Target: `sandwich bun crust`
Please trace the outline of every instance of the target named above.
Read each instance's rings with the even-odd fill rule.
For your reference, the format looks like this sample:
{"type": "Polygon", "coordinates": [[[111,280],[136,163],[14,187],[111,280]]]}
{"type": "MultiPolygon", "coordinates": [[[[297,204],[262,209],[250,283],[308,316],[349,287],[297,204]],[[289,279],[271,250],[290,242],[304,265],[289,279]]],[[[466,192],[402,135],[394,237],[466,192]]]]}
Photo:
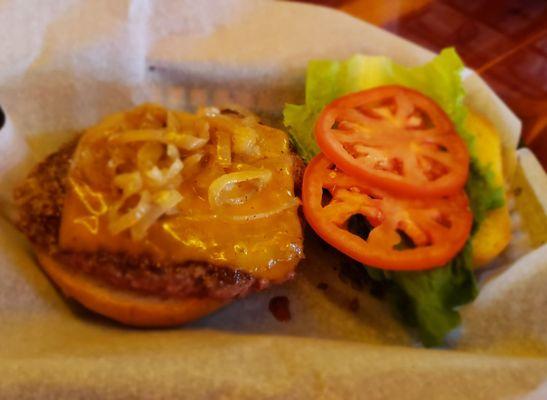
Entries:
{"type": "Polygon", "coordinates": [[[177,299],[164,299],[152,296],[145,296],[109,287],[91,278],[66,267],[43,251],[35,249],[40,266],[53,282],[59,287],[66,297],[72,298],[89,309],[124,324],[137,327],[167,327],[179,325],[192,321],[215,311],[229,302],[208,298],[201,298],[193,297],[177,299]]]}

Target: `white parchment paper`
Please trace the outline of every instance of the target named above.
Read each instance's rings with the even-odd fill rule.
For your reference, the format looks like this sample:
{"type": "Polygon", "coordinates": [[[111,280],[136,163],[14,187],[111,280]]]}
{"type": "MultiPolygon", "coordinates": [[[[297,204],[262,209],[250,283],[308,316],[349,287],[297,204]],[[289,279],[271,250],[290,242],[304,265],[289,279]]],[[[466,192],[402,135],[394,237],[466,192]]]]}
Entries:
{"type": "Polygon", "coordinates": [[[392,317],[386,304],[341,282],[335,269],[337,261],[310,239],[306,244],[307,258],[294,282],[237,302],[189,326],[167,330],[138,330],[125,328],[91,314],[71,302],[65,301],[38,268],[24,238],[12,225],[11,190],[33,164],[81,129],[108,115],[148,100],[187,109],[202,105],[237,101],[275,122],[285,102],[301,101],[306,63],[313,58],[343,58],[358,53],[386,55],[403,64],[414,65],[427,61],[433,54],[413,44],[346,15],[319,7],[269,1],[109,0],[5,0],[0,2],[0,103],[9,119],[0,132],[0,377],[0,399],[51,398],[120,399],[131,398],[279,398],[454,399],[547,398],[547,246],[535,240],[533,225],[546,220],[547,177],[531,153],[526,150],[515,151],[521,123],[472,70],[465,73],[469,105],[487,116],[496,126],[502,139],[507,174],[520,196],[511,200],[514,226],[513,242],[484,279],[479,299],[462,310],[463,324],[449,351],[416,349],[406,330],[392,317]],[[277,322],[268,311],[268,301],[277,294],[290,297],[292,321],[277,322]],[[356,299],[360,307],[355,312],[348,305],[356,299]],[[321,281],[329,284],[327,291],[316,288],[321,281]]]}

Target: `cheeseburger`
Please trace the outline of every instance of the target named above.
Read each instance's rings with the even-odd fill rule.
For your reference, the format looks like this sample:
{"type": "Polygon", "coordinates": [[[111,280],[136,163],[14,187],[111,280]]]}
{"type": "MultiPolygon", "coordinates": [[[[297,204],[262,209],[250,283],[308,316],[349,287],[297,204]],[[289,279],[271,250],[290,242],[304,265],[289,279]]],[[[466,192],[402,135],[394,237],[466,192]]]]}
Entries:
{"type": "Polygon", "coordinates": [[[136,326],[169,326],[184,323],[210,313],[233,300],[293,278],[295,268],[303,256],[302,232],[297,211],[299,203],[293,192],[299,159],[291,152],[288,136],[284,132],[262,125],[256,117],[240,109],[220,110],[213,108],[202,109],[195,115],[147,104],[129,111],[107,117],[37,165],[14,193],[19,212],[18,227],[31,240],[41,267],[66,296],[75,299],[89,309],[123,323],[136,326]]]}

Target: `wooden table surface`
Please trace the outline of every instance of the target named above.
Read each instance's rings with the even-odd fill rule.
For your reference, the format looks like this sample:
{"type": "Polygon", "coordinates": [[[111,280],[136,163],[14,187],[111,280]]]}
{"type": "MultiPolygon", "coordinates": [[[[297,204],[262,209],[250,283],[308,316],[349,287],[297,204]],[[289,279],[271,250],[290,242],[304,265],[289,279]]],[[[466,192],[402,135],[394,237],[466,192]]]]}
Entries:
{"type": "Polygon", "coordinates": [[[298,0],[336,8],[384,28],[434,51],[438,51],[445,47],[454,46],[468,66],[476,70],[512,109],[523,122],[522,144],[531,148],[539,159],[545,169],[547,169],[547,0],[336,0],[298,0]]]}

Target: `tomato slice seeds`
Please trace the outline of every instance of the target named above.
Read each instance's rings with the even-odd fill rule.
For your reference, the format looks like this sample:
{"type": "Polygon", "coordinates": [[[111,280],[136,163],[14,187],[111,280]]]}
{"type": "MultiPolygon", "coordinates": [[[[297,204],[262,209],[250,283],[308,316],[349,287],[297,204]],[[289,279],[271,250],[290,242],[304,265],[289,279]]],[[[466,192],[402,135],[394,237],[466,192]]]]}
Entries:
{"type": "Polygon", "coordinates": [[[323,153],[315,157],[309,164],[304,175],[302,190],[303,208],[306,219],[319,236],[345,254],[366,265],[389,270],[423,270],[444,266],[463,248],[470,234],[473,217],[464,187],[467,180],[470,160],[466,144],[456,132],[450,119],[434,101],[419,92],[405,87],[392,85],[353,93],[334,100],[322,110],[315,127],[316,140],[323,153]]]}
{"type": "Polygon", "coordinates": [[[453,194],[464,186],[468,175],[469,154],[465,143],[456,132],[449,118],[435,102],[417,91],[399,86],[385,86],[347,95],[337,99],[325,107],[318,119],[315,129],[316,139],[323,153],[341,169],[352,176],[359,178],[371,185],[405,196],[440,196],[453,194]]]}
{"type": "Polygon", "coordinates": [[[331,161],[321,154],[312,159],[305,172],[302,193],[304,214],[311,227],[328,243],[347,255],[366,265],[391,270],[421,270],[442,266],[454,257],[464,245],[470,233],[473,217],[469,208],[467,196],[462,190],[452,196],[433,198],[414,198],[402,197],[372,186],[339,170],[331,161]],[[356,216],[361,218],[365,229],[361,232],[351,231],[350,222],[356,216]]]}

